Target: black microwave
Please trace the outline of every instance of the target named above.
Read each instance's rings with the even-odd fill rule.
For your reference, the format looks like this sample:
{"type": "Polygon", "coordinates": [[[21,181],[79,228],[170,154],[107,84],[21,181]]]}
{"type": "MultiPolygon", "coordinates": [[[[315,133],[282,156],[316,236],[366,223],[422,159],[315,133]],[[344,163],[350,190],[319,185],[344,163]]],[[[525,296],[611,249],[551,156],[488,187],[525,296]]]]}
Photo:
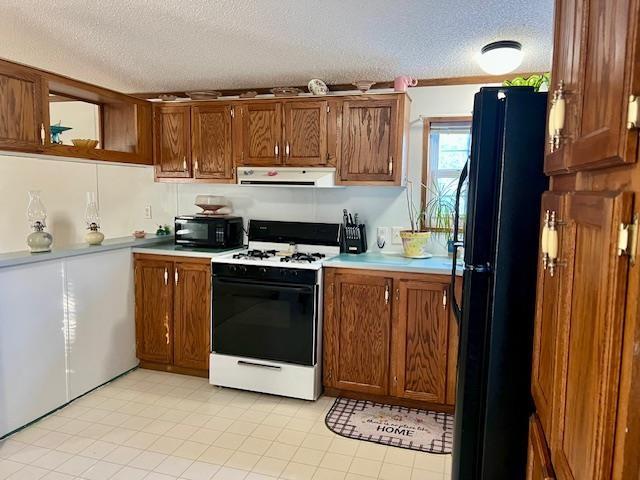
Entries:
{"type": "Polygon", "coordinates": [[[228,248],[241,247],[243,242],[243,221],[242,217],[233,217],[231,216],[219,217],[201,215],[181,216],[175,217],[175,244],[180,246],[203,248],[228,248]]]}

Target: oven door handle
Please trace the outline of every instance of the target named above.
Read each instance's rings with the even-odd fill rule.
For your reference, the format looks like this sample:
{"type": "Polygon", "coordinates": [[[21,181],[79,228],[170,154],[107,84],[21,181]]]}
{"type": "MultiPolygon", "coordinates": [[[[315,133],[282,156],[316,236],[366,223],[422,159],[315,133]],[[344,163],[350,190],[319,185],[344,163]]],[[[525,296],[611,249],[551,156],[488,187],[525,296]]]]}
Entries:
{"type": "Polygon", "coordinates": [[[256,281],[243,279],[236,279],[225,277],[218,277],[214,275],[213,282],[218,283],[245,286],[249,286],[252,288],[262,289],[266,290],[267,289],[271,290],[275,288],[282,290],[286,290],[313,293],[314,291],[315,285],[288,284],[275,282],[256,281]]]}

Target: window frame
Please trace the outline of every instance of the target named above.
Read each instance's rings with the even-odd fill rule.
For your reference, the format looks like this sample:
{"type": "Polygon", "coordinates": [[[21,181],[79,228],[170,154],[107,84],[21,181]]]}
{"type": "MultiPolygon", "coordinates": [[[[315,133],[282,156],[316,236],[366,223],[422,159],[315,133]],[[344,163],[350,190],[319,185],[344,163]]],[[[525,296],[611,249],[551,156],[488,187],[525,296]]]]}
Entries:
{"type": "MultiPolygon", "coordinates": [[[[432,167],[430,159],[430,135],[433,124],[443,123],[450,124],[469,124],[471,131],[472,116],[439,116],[437,117],[423,117],[423,150],[422,173],[422,184],[429,186],[432,167]]],[[[428,192],[426,188],[421,188],[421,198],[420,200],[422,209],[423,211],[427,203],[427,198],[428,192]]],[[[448,170],[452,172],[454,170],[448,170]]]]}

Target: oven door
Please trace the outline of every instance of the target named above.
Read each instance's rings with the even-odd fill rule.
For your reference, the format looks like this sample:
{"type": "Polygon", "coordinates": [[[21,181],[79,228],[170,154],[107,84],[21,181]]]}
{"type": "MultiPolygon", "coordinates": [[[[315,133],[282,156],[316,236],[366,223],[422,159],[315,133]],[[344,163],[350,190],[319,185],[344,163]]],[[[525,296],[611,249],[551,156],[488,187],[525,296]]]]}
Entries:
{"type": "Polygon", "coordinates": [[[303,365],[316,365],[317,296],[318,286],[289,283],[278,283],[214,276],[213,281],[213,314],[212,343],[214,352],[221,354],[292,363],[303,365]]]}

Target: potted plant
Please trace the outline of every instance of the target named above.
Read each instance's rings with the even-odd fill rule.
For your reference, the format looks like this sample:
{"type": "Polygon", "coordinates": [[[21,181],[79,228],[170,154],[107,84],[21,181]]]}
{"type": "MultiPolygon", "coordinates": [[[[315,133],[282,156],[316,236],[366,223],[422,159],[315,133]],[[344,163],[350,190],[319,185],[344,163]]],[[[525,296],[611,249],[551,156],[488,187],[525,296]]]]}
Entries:
{"type": "Polygon", "coordinates": [[[434,180],[430,188],[421,183],[421,187],[429,191],[428,200],[422,209],[417,209],[412,200],[412,182],[410,182],[407,191],[407,205],[409,214],[411,229],[399,232],[403,243],[404,256],[412,258],[426,258],[431,255],[427,250],[427,246],[432,234],[446,235],[448,252],[452,250],[453,244],[453,226],[455,215],[455,180],[449,184],[442,184],[434,180]]]}

